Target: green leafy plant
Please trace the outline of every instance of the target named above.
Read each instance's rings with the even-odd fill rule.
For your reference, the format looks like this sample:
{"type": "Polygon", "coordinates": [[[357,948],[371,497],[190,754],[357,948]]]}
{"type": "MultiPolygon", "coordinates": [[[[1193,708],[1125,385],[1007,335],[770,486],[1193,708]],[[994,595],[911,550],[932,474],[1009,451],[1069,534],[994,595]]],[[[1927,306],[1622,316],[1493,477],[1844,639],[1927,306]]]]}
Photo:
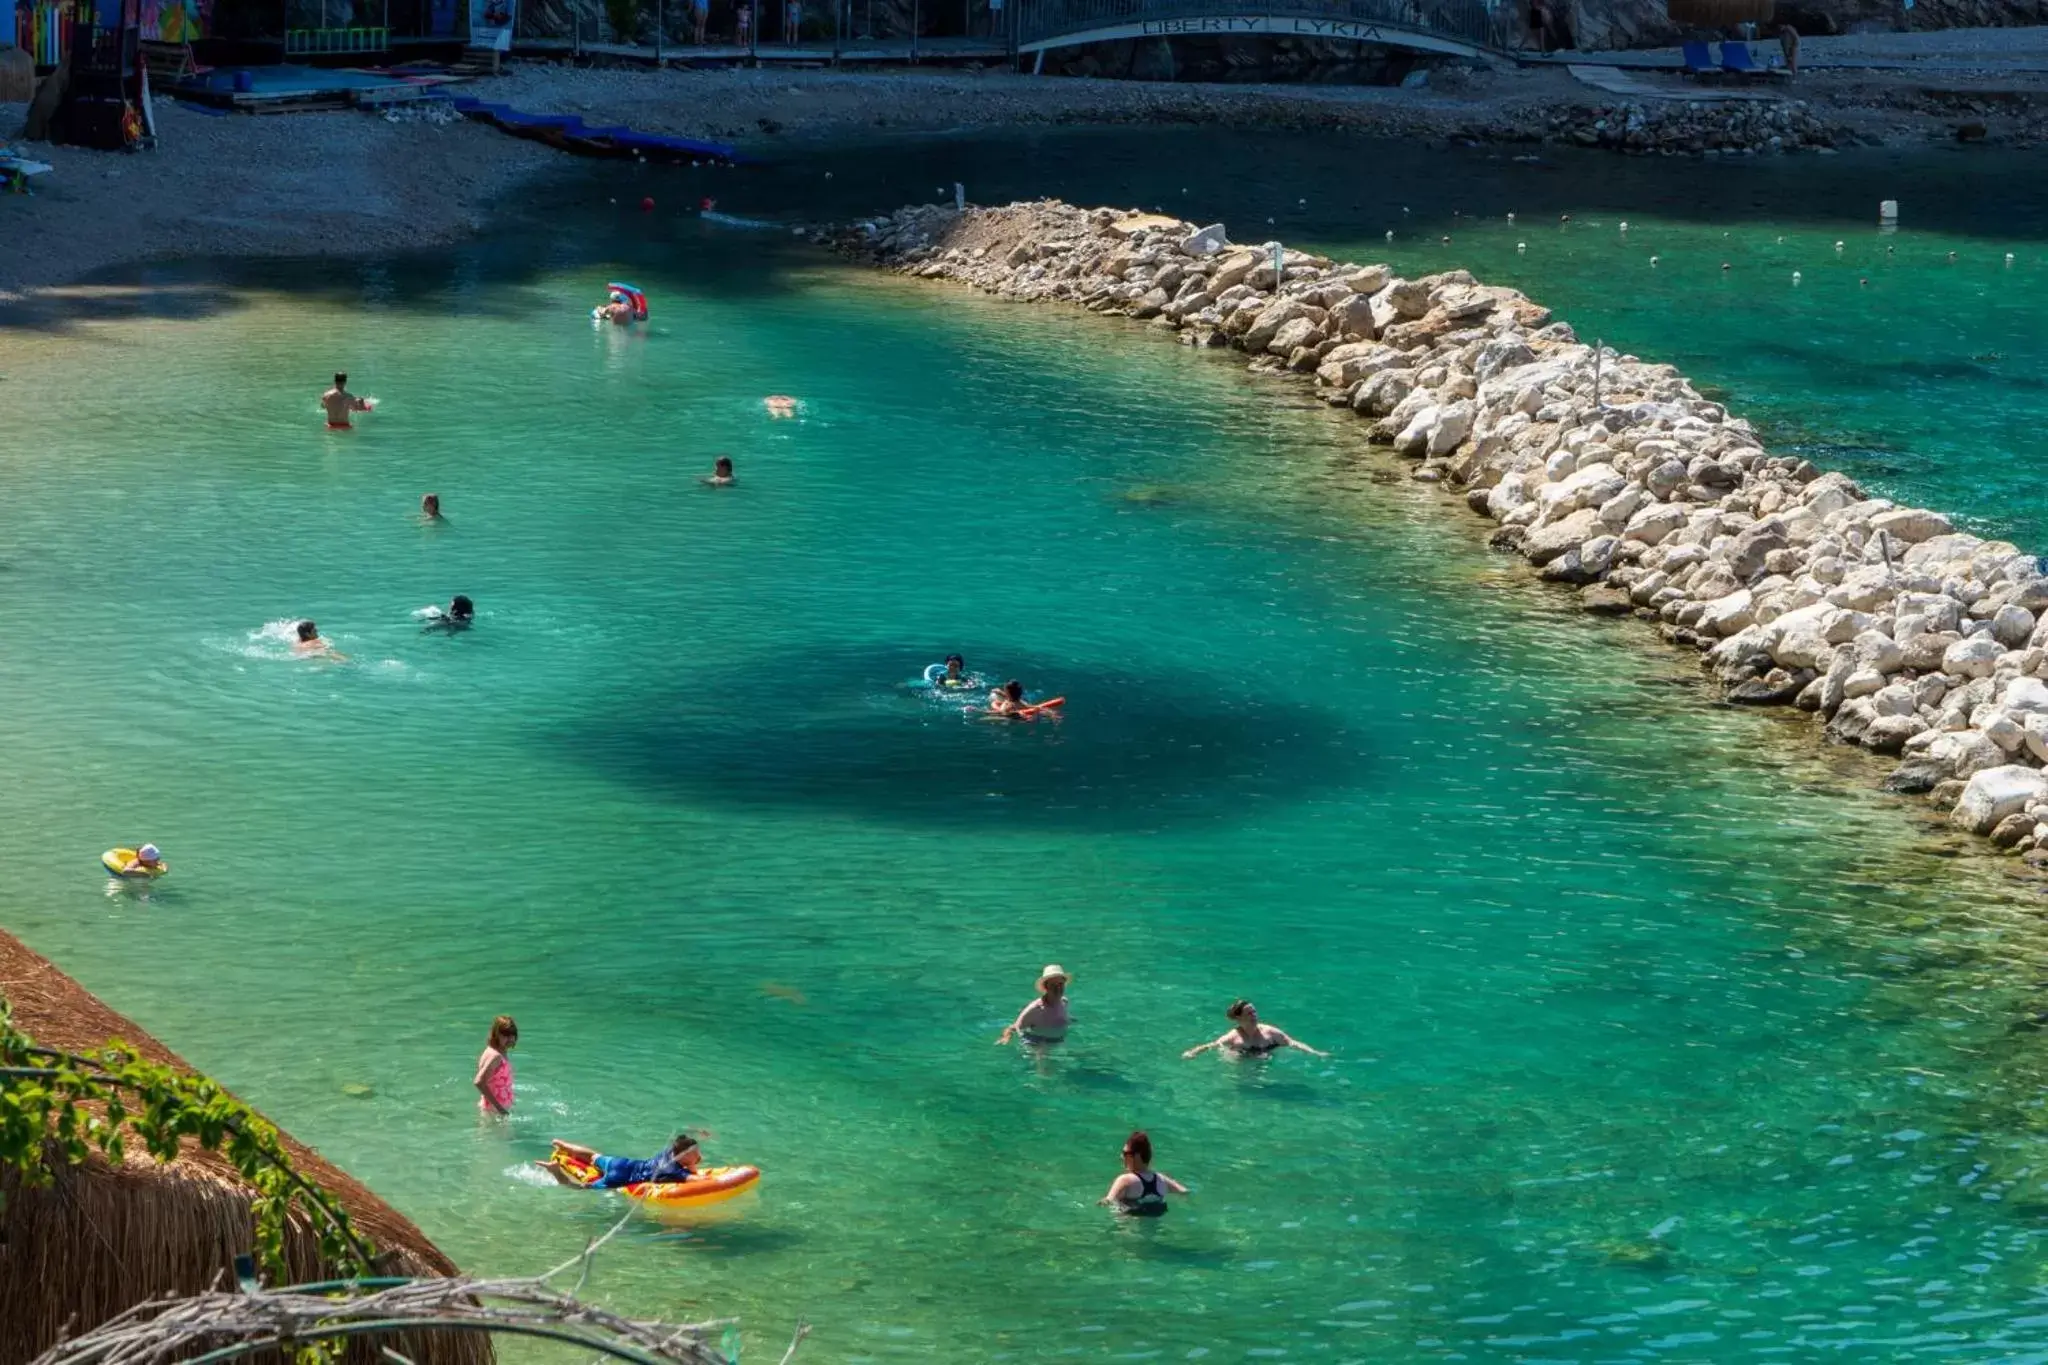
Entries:
{"type": "Polygon", "coordinates": [[[331,1196],[296,1171],[274,1127],[211,1080],[142,1059],[133,1049],[115,1041],[94,1057],[41,1048],[13,1026],[7,1001],[0,999],[0,1169],[14,1168],[27,1186],[44,1186],[54,1179],[53,1163],[83,1164],[95,1150],[118,1164],[132,1140],[160,1162],[174,1161],[185,1138],[225,1157],[254,1191],[255,1252],[260,1266],[274,1281],[287,1279],[286,1232],[296,1213],[317,1230],[321,1257],[347,1278],[369,1274],[374,1252],[331,1196]]]}

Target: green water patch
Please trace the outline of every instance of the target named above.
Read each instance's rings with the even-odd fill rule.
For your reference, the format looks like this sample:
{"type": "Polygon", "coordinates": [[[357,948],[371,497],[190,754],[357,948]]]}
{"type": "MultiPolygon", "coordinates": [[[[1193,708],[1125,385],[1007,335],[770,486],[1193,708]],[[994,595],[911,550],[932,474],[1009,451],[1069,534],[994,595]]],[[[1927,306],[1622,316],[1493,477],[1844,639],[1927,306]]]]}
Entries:
{"type": "Polygon", "coordinates": [[[770,241],[564,219],[520,250],[361,270],[355,299],[221,280],[223,310],[0,338],[0,439],[14,510],[0,537],[5,852],[0,919],[405,1209],[464,1264],[488,1272],[553,1264],[612,1221],[615,1203],[536,1183],[527,1167],[556,1135],[643,1154],[681,1123],[712,1128],[711,1156],[761,1165],[762,1193],[719,1222],[637,1229],[606,1252],[591,1292],[631,1311],[742,1315],[750,1357],[808,1316],[822,1358],[1247,1359],[2022,1357],[2040,1350],[2040,889],[1870,786],[1876,768],[1792,720],[1705,706],[1695,666],[1638,623],[1599,621],[1482,544],[1483,524],[1361,442],[1356,419],[1141,327],[835,268],[770,241]],[[905,684],[953,647],[976,666],[1074,697],[1059,727],[984,729],[930,715],[905,684]],[[1197,1194],[1163,1221],[1136,1227],[1094,1207],[1134,1126],[1197,1194]],[[1334,1057],[1183,1061],[1237,995],[1334,1057]],[[1059,1049],[993,1047],[1048,960],[1073,972],[1077,1029],[1059,1049]],[[515,1119],[480,1123],[468,1080],[491,1016],[521,1021],[515,1119]],[[602,278],[624,271],[656,293],[657,326],[624,338],[582,320],[602,278]],[[322,432],[310,400],[337,365],[385,402],[355,433],[322,432]],[[148,889],[107,885],[97,853],[141,833],[163,844],[177,871],[148,889]],[[479,623],[457,638],[423,634],[411,611],[460,590],[478,599],[479,623]],[[349,662],[294,659],[272,624],[312,614],[349,662]],[[699,486],[717,452],[736,458],[738,488],[699,486]],[[443,494],[446,526],[415,520],[425,490],[443,494]],[[799,397],[796,419],[767,416],[767,393],[799,397]]]}

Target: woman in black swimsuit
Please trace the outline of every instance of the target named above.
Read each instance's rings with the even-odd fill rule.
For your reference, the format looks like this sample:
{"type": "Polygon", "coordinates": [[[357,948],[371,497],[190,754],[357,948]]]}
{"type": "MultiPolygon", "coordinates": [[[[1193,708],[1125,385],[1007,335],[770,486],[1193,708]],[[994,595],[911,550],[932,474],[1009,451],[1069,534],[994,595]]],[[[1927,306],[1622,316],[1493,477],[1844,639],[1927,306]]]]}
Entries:
{"type": "Polygon", "coordinates": [[[1276,1026],[1262,1024],[1252,1003],[1240,998],[1230,1006],[1225,1015],[1233,1022],[1233,1028],[1215,1040],[1189,1049],[1182,1055],[1190,1058],[1205,1052],[1219,1049],[1240,1056],[1264,1056],[1283,1049],[1301,1050],[1317,1057],[1325,1057],[1329,1055],[1293,1038],[1276,1026]]]}
{"type": "Polygon", "coordinates": [[[1151,1170],[1152,1148],[1148,1133],[1141,1130],[1132,1133],[1125,1143],[1122,1153],[1125,1170],[1112,1183],[1099,1204],[1112,1207],[1129,1216],[1156,1217],[1167,1212],[1167,1193],[1185,1195],[1189,1192],[1186,1187],[1163,1173],[1151,1170]]]}

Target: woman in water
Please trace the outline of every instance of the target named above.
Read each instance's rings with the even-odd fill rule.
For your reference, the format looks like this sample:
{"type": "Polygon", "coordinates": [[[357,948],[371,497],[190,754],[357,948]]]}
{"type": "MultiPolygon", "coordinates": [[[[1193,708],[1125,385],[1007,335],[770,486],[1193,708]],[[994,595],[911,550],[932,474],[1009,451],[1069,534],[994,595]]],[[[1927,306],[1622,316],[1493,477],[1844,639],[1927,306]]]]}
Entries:
{"type": "Polygon", "coordinates": [[[333,649],[332,644],[319,635],[316,623],[308,618],[298,622],[295,628],[296,639],[293,646],[294,652],[304,656],[322,656],[342,661],[346,657],[333,649]]]}
{"type": "Polygon", "coordinates": [[[727,456],[716,457],[713,473],[700,481],[709,486],[719,487],[731,485],[735,482],[732,459],[727,456]]]}
{"type": "Polygon", "coordinates": [[[1132,1216],[1159,1216],[1167,1212],[1167,1193],[1186,1195],[1189,1189],[1168,1175],[1151,1170],[1153,1152],[1149,1136],[1143,1129],[1132,1133],[1121,1150],[1125,1171],[1117,1176],[1099,1203],[1105,1206],[1114,1206],[1122,1213],[1132,1216]]]}
{"type": "Polygon", "coordinates": [[[1219,1049],[1240,1056],[1264,1056],[1286,1048],[1304,1051],[1316,1057],[1326,1057],[1330,1055],[1294,1039],[1278,1027],[1261,1023],[1251,1001],[1238,999],[1226,1011],[1226,1017],[1233,1021],[1233,1028],[1215,1040],[1189,1049],[1182,1056],[1190,1058],[1207,1051],[1219,1049]]]}
{"type": "Polygon", "coordinates": [[[501,1015],[495,1018],[490,1029],[486,1047],[481,1054],[473,1083],[480,1095],[479,1108],[483,1113],[509,1117],[514,1101],[514,1071],[508,1055],[518,1042],[518,1029],[512,1016],[501,1015]]]}
{"type": "Polygon", "coordinates": [[[995,715],[1016,715],[1025,709],[1024,693],[1020,682],[1012,679],[989,693],[988,710],[995,715]]]}
{"type": "Polygon", "coordinates": [[[607,1156],[587,1147],[552,1139],[551,1158],[538,1164],[560,1183],[586,1188],[610,1189],[636,1183],[680,1183],[690,1179],[702,1159],[697,1140],[687,1133],[679,1133],[661,1155],[647,1159],[607,1156]],[[596,1171],[596,1179],[585,1182],[567,1168],[570,1163],[596,1171]]]}
{"type": "Polygon", "coordinates": [[[474,622],[474,603],[468,596],[458,594],[453,597],[448,607],[430,606],[421,610],[418,615],[424,618],[423,630],[439,630],[451,633],[469,628],[474,622]]]}
{"type": "Polygon", "coordinates": [[[1006,1045],[1016,1036],[1029,1043],[1047,1043],[1062,1041],[1070,1024],[1069,1007],[1064,993],[1070,977],[1061,966],[1050,964],[1043,969],[1037,983],[1039,997],[1026,1005],[1013,1023],[1001,1032],[996,1045],[1006,1045]]]}

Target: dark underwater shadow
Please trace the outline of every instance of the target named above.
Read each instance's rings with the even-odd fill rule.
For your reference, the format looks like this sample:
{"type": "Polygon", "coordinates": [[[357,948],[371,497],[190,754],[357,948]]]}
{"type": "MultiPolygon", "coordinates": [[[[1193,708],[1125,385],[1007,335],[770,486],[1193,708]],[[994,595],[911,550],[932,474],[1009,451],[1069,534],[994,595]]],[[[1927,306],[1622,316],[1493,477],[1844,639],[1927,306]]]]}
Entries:
{"type": "MultiPolygon", "coordinates": [[[[909,685],[924,657],[899,647],[823,646],[804,653],[779,650],[750,663],[602,706],[560,739],[577,760],[654,797],[707,806],[801,807],[897,822],[946,826],[1025,825],[1130,830],[1181,822],[1245,818],[1271,802],[1292,802],[1367,779],[1370,762],[1363,737],[1330,711],[1260,696],[1180,669],[1170,678],[1144,677],[1058,659],[1005,656],[1005,669],[1070,698],[1059,719],[989,721],[909,685]],[[796,687],[763,686],[773,678],[801,679],[796,687]]],[[[1001,651],[969,648],[969,657],[998,657],[1001,651]]]]}

